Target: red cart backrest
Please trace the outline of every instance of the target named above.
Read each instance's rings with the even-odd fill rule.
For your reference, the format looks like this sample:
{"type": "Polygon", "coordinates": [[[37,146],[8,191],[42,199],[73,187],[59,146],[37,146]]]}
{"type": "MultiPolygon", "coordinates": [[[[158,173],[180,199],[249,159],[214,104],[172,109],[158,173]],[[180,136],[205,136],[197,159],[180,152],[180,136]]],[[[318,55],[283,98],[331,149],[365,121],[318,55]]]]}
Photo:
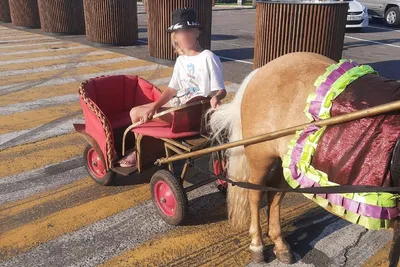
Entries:
{"type": "Polygon", "coordinates": [[[84,85],[84,89],[87,95],[100,109],[107,117],[130,111],[133,107],[153,102],[162,94],[156,87],[140,77],[131,75],[117,75],[115,76],[111,76],[101,77],[90,80],[84,85]]]}

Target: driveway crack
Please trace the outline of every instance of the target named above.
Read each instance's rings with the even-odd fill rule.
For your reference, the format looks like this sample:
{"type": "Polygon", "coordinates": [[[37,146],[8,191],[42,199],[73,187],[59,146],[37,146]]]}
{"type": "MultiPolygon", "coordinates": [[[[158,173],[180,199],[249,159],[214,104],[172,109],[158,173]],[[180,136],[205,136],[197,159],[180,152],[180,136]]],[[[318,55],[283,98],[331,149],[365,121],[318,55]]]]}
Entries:
{"type": "Polygon", "coordinates": [[[344,251],[345,249],[344,256],[343,254],[344,259],[343,263],[340,264],[340,266],[347,266],[348,257],[348,253],[354,248],[357,247],[360,242],[360,241],[365,234],[368,233],[368,229],[365,228],[359,235],[356,241],[352,244],[346,247],[345,247],[344,251]]]}

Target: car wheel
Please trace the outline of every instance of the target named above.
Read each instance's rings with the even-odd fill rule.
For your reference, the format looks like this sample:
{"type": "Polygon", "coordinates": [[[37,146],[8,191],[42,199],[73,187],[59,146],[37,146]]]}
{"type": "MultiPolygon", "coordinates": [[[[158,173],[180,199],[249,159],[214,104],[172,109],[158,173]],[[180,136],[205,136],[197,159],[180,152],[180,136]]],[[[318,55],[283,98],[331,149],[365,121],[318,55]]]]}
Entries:
{"type": "Polygon", "coordinates": [[[396,26],[400,25],[400,11],[399,7],[392,7],[388,9],[385,14],[385,20],[386,24],[390,25],[391,26],[396,26]]]}

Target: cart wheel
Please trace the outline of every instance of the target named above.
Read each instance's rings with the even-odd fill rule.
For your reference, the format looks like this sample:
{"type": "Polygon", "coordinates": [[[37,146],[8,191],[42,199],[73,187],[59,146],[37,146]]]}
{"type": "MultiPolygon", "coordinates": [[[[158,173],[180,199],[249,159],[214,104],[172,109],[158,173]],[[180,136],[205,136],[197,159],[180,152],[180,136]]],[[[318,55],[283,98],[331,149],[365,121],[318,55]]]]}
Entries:
{"type": "Polygon", "coordinates": [[[153,203],[155,206],[158,212],[164,221],[171,225],[180,225],[184,220],[188,212],[188,201],[187,196],[180,181],[170,172],[166,170],[158,170],[152,177],[150,183],[153,203]]]}
{"type": "MultiPolygon", "coordinates": [[[[221,174],[220,169],[220,164],[219,160],[212,156],[209,163],[209,171],[215,174],[215,175],[219,175],[221,174]]],[[[223,181],[224,180],[217,179],[215,182],[217,188],[221,193],[226,194],[227,192],[228,185],[227,182],[223,181]]],[[[223,161],[222,166],[223,169],[225,167],[225,163],[223,161]]]]}
{"type": "Polygon", "coordinates": [[[87,147],[86,147],[83,155],[85,163],[85,166],[89,174],[94,181],[99,184],[104,186],[109,185],[111,184],[113,180],[116,175],[113,171],[107,171],[100,157],[96,151],[91,145],[87,145],[87,147]]]}

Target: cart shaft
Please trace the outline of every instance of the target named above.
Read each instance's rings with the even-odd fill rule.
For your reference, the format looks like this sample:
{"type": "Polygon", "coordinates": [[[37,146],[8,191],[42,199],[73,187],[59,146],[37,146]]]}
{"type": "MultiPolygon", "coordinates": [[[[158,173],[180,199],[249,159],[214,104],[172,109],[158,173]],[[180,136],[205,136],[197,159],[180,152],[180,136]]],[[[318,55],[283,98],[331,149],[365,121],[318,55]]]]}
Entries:
{"type": "Polygon", "coordinates": [[[160,165],[184,159],[188,159],[190,158],[208,154],[215,152],[229,149],[235,147],[254,144],[277,139],[286,136],[295,134],[297,131],[302,130],[309,126],[313,125],[323,127],[347,122],[363,118],[400,110],[400,100],[362,110],[342,115],[337,116],[327,119],[305,124],[299,125],[269,133],[264,134],[241,140],[217,146],[211,147],[196,151],[180,155],[176,155],[171,157],[158,159],[155,163],[155,165],[160,165]]]}

